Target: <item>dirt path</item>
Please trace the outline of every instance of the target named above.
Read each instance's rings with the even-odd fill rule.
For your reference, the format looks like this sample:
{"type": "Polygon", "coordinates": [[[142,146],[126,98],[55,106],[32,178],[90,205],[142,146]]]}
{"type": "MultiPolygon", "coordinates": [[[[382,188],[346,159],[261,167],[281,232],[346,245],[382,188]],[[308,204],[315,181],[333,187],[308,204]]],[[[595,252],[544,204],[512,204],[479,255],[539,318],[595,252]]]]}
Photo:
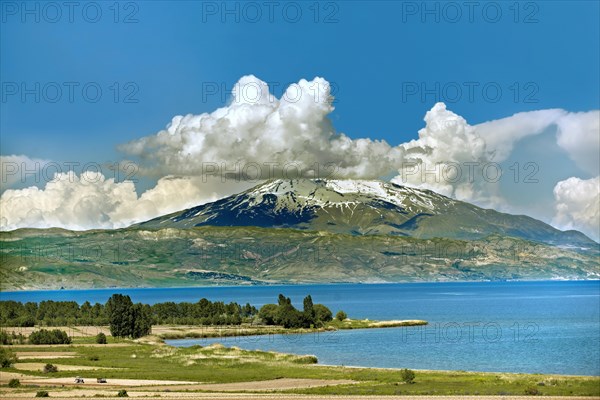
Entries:
{"type": "MultiPolygon", "coordinates": [[[[199,390],[214,391],[231,392],[254,391],[271,391],[280,390],[297,389],[326,386],[359,383],[351,380],[339,380],[282,378],[282,379],[267,380],[261,381],[242,382],[230,383],[206,384],[199,384],[188,386],[183,386],[169,387],[173,390],[199,390]]],[[[162,388],[148,388],[147,389],[159,390],[162,388]]]]}
{"type": "MultiPolygon", "coordinates": [[[[129,397],[142,397],[148,400],[175,399],[227,400],[319,400],[323,399],[340,400],[531,400],[531,397],[523,396],[335,396],[313,395],[264,394],[202,393],[152,392],[136,392],[128,391],[129,397]]],[[[92,397],[96,394],[103,396],[115,396],[114,391],[98,391],[75,390],[66,392],[50,392],[51,399],[60,399],[87,398],[92,397]]],[[[544,400],[598,400],[600,397],[574,397],[544,396],[544,400]]],[[[16,399],[31,398],[35,395],[31,393],[23,393],[9,394],[0,392],[2,399],[16,399]]]]}

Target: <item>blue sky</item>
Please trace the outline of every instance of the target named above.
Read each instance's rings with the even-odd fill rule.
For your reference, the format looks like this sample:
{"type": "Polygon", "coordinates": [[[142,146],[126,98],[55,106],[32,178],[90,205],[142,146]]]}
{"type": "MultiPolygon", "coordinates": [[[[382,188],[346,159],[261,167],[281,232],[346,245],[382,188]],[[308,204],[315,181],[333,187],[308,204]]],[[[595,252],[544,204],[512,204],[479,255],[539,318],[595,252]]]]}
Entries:
{"type": "MultiPolygon", "coordinates": [[[[450,109],[473,123],[509,116],[515,112],[558,107],[573,111],[585,111],[599,108],[598,90],[587,90],[599,87],[599,3],[594,1],[576,3],[555,1],[520,3],[518,16],[510,3],[498,3],[503,16],[492,24],[496,7],[476,8],[470,23],[467,6],[457,1],[463,16],[453,23],[455,9],[440,9],[439,13],[421,15],[420,2],[318,2],[319,15],[315,24],[314,3],[296,3],[303,12],[299,22],[292,24],[295,8],[289,8],[287,18],[281,6],[275,8],[271,23],[264,7],[258,22],[252,24],[253,10],[240,8],[239,15],[213,15],[211,6],[221,2],[137,2],[137,10],[122,3],[117,23],[108,3],[101,3],[102,16],[97,24],[85,21],[79,8],[74,11],[74,22],[69,22],[66,8],[58,23],[52,23],[53,10],[40,10],[40,22],[35,22],[35,15],[25,15],[25,23],[21,22],[23,10],[14,13],[3,1],[0,70],[3,84],[10,82],[46,85],[50,82],[78,82],[73,102],[68,100],[66,88],[58,102],[35,101],[31,94],[22,102],[18,94],[3,97],[0,123],[2,154],[22,154],[47,159],[117,160],[121,157],[114,149],[117,144],[157,132],[175,115],[211,111],[224,103],[220,94],[203,96],[203,85],[212,82],[229,89],[242,75],[251,74],[278,85],[273,91],[279,95],[286,84],[319,76],[335,83],[336,109],[332,116],[336,128],[353,138],[364,137],[384,139],[394,146],[416,137],[425,113],[435,103],[437,94],[428,94],[423,102],[419,93],[403,97],[403,90],[414,84],[448,91],[448,98],[455,98],[454,84],[464,89],[457,102],[446,102],[450,109]],[[97,82],[104,92],[97,104],[86,101],[79,89],[89,82],[97,82]],[[503,90],[498,102],[485,100],[481,88],[490,82],[503,90]],[[117,81],[122,95],[139,89],[133,96],[137,103],[114,102],[112,86],[117,81]],[[468,97],[466,82],[477,82],[472,101],[468,97]],[[135,23],[122,23],[131,12],[135,23]],[[521,95],[517,102],[514,97],[516,90],[521,95]],[[323,21],[330,14],[331,24],[323,21]]],[[[227,3],[235,11],[236,3],[227,3]]]]}

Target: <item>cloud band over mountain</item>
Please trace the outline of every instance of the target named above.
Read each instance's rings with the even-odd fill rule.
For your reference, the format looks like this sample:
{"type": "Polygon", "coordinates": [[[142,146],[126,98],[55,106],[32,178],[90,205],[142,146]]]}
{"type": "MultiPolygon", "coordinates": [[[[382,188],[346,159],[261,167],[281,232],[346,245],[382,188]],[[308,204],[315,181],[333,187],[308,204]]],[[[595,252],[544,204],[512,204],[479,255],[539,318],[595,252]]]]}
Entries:
{"type": "MultiPolygon", "coordinates": [[[[335,130],[330,115],[334,108],[328,82],[321,77],[291,85],[279,99],[272,95],[266,83],[253,76],[245,76],[233,87],[231,103],[210,113],[174,117],[169,125],[158,133],[122,145],[118,148],[140,164],[140,173],[158,180],[156,186],[138,196],[133,182],[119,182],[101,177],[61,175],[41,189],[34,187],[16,190],[5,190],[0,199],[0,227],[4,230],[26,227],[43,227],[58,226],[73,229],[106,228],[119,227],[232,194],[252,186],[262,179],[286,177],[327,177],[361,179],[386,179],[400,184],[430,189],[457,199],[510,212],[517,210],[510,200],[511,193],[524,190],[519,182],[507,183],[509,172],[505,163],[514,158],[522,141],[535,136],[548,137],[561,151],[561,165],[571,163],[578,176],[565,176],[559,171],[540,171],[535,179],[551,181],[555,190],[538,194],[547,202],[542,212],[536,202],[520,207],[518,211],[542,217],[559,228],[578,229],[598,240],[600,190],[599,186],[600,110],[574,113],[559,109],[525,112],[472,126],[462,117],[448,110],[443,103],[435,104],[425,117],[425,126],[412,141],[394,146],[382,140],[354,139],[335,130]],[[504,179],[498,178],[499,169],[504,179]]],[[[520,153],[521,167],[532,159],[520,153]]],[[[528,190],[535,192],[537,186],[529,186],[528,190]]]]}

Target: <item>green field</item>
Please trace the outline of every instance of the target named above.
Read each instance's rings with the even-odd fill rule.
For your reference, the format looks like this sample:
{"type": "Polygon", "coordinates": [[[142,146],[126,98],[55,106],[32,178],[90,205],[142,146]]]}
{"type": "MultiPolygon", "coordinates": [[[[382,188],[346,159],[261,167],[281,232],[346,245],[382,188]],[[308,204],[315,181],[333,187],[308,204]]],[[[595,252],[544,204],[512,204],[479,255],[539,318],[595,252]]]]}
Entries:
{"type": "MultiPolygon", "coordinates": [[[[34,359],[27,359],[27,363],[43,363],[50,362],[58,367],[58,372],[46,374],[40,371],[26,371],[14,368],[4,368],[2,372],[25,373],[32,376],[71,377],[81,374],[90,377],[104,377],[108,379],[144,379],[223,383],[257,381],[286,378],[343,379],[357,381],[353,384],[286,390],[287,393],[351,395],[388,395],[407,394],[430,395],[523,395],[527,394],[600,396],[600,377],[575,377],[529,374],[477,373],[458,371],[416,371],[415,384],[402,383],[399,370],[319,366],[315,356],[287,355],[271,352],[241,350],[235,347],[227,348],[217,345],[205,347],[176,348],[159,343],[152,344],[121,340],[121,346],[95,347],[79,344],[67,346],[13,346],[14,350],[20,352],[46,352],[67,351],[76,353],[74,358],[48,360],[41,355],[34,359]],[[61,365],[87,366],[91,369],[85,372],[61,371],[61,365]],[[111,368],[98,370],[99,366],[111,368]]],[[[26,391],[32,389],[22,388],[17,391],[26,391]]]]}

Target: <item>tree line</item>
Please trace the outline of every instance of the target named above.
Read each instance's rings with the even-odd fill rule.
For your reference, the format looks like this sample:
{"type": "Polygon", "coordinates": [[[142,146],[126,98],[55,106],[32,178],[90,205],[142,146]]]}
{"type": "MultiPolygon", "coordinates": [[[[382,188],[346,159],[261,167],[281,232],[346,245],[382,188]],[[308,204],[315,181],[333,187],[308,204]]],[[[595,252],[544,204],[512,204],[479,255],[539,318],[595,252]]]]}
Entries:
{"type": "MultiPolygon", "coordinates": [[[[114,299],[125,300],[114,294],[105,304],[86,302],[80,305],[74,301],[43,301],[39,303],[34,302],[0,301],[0,326],[31,327],[36,325],[47,326],[76,326],[88,325],[97,326],[110,324],[111,308],[114,304],[114,299]]],[[[170,302],[159,303],[152,305],[136,304],[131,313],[148,315],[152,324],[209,325],[238,325],[244,322],[252,322],[252,318],[257,315],[257,309],[249,304],[243,306],[233,302],[228,304],[218,301],[212,302],[204,298],[196,303],[184,302],[180,303],[170,302]]]]}
{"type": "Polygon", "coordinates": [[[325,306],[321,304],[313,304],[312,297],[309,295],[303,299],[303,311],[298,310],[293,306],[290,298],[280,294],[278,298],[278,304],[266,304],[262,306],[258,314],[265,324],[270,325],[281,325],[287,328],[302,328],[321,327],[324,323],[332,320],[332,312],[325,306]]]}
{"type": "Polygon", "coordinates": [[[281,325],[287,328],[303,328],[318,327],[332,320],[332,312],[323,304],[314,304],[310,295],[304,298],[302,311],[296,309],[292,304],[290,298],[280,294],[278,298],[278,304],[266,304],[259,310],[248,303],[243,305],[233,302],[227,304],[221,301],[212,302],[204,298],[195,303],[183,302],[179,303],[171,302],[158,303],[151,305],[132,302],[130,297],[122,294],[113,294],[105,304],[85,302],[81,305],[74,301],[43,301],[39,303],[32,302],[0,301],[0,326],[31,327],[36,325],[45,326],[109,325],[113,336],[118,337],[140,337],[150,333],[151,326],[168,324],[179,325],[239,325],[243,323],[274,325],[281,325]]]}

